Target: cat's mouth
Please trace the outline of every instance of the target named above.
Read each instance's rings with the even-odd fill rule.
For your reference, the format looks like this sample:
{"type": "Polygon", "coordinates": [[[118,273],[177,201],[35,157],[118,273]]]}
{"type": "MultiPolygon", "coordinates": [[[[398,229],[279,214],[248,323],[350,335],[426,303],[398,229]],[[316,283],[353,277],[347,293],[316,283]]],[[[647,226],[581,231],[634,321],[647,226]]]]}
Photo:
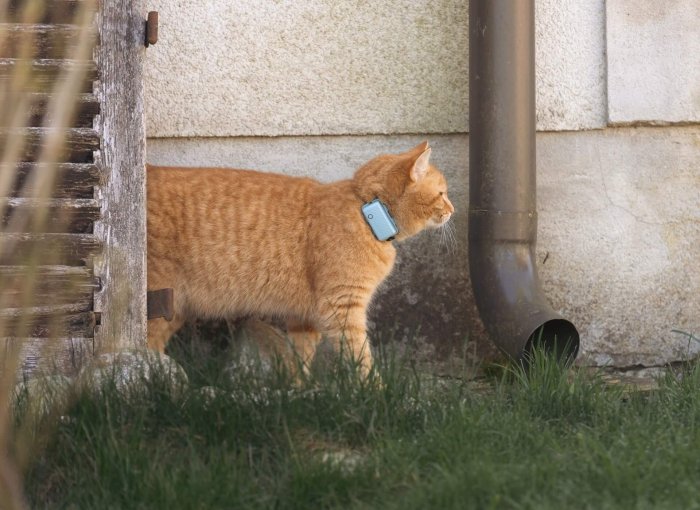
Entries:
{"type": "Polygon", "coordinates": [[[436,219],[437,218],[430,218],[428,221],[427,226],[431,228],[438,228],[443,226],[450,220],[452,213],[448,213],[436,219]]]}

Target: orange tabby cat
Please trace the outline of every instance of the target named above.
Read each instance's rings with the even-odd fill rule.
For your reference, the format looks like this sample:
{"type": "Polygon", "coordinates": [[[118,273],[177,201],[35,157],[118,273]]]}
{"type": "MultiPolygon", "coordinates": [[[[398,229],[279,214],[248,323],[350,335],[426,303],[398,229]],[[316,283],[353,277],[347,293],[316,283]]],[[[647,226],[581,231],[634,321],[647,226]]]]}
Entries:
{"type": "Polygon", "coordinates": [[[304,362],[311,360],[322,334],[338,342],[343,338],[365,372],[372,363],[366,332],[366,315],[373,293],[392,270],[396,252],[391,241],[378,241],[361,213],[362,205],[378,197],[386,205],[398,228],[397,240],[402,240],[425,229],[446,224],[454,210],[448,198],[445,178],[429,161],[431,150],[425,141],[405,154],[377,156],[359,169],[352,179],[326,184],[310,179],[247,170],[149,167],[147,173],[148,233],[148,289],[174,288],[175,320],[154,319],[148,322],[148,347],[162,351],[170,337],[189,317],[218,318],[251,315],[273,315],[287,320],[289,339],[304,362]]]}

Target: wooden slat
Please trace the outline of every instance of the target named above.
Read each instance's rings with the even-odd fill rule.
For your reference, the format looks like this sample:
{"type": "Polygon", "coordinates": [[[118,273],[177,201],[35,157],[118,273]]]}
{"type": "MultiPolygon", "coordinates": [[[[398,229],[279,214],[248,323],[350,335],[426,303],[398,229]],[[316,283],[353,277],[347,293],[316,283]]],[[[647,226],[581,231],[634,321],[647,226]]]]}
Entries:
{"type": "Polygon", "coordinates": [[[71,68],[76,66],[84,68],[85,73],[85,80],[81,90],[76,92],[88,93],[92,91],[92,82],[98,79],[98,74],[95,62],[91,61],[79,61],[62,59],[46,59],[24,60],[8,58],[0,58],[0,83],[6,82],[12,76],[22,67],[27,66],[31,71],[31,77],[24,87],[24,92],[49,92],[54,88],[57,77],[63,69],[71,68]]]}
{"type": "MultiPolygon", "coordinates": [[[[45,209],[46,217],[44,223],[40,228],[34,228],[33,232],[59,233],[63,232],[80,233],[92,233],[94,222],[100,218],[100,209],[98,203],[92,199],[59,199],[41,200],[25,198],[10,198],[4,200],[6,206],[3,214],[0,218],[0,224],[5,232],[11,232],[12,219],[18,215],[23,215],[27,218],[35,218],[38,213],[45,209]]],[[[19,231],[26,231],[28,222],[24,221],[19,231]]],[[[0,204],[4,201],[0,198],[0,204]]]]}
{"type": "MultiPolygon", "coordinates": [[[[74,21],[77,9],[83,0],[39,0],[36,2],[41,9],[41,18],[31,21],[37,23],[70,23],[74,21]]],[[[8,17],[12,21],[19,23],[23,6],[27,4],[27,0],[9,0],[7,8],[8,17]]]]}
{"type": "Polygon", "coordinates": [[[33,190],[31,186],[24,188],[30,175],[34,172],[55,171],[57,175],[52,191],[52,198],[92,198],[94,194],[94,187],[102,183],[102,175],[96,165],[91,163],[67,163],[49,166],[44,168],[34,163],[20,163],[16,165],[6,166],[0,165],[0,174],[7,172],[15,172],[15,177],[9,195],[15,197],[30,195],[33,190]]]}
{"type": "Polygon", "coordinates": [[[143,80],[146,7],[144,0],[115,0],[108,2],[102,2],[98,19],[100,42],[97,53],[102,79],[97,88],[102,107],[100,118],[100,131],[104,137],[98,163],[110,174],[100,194],[105,206],[105,219],[96,224],[95,232],[105,243],[105,252],[95,260],[95,274],[104,278],[104,291],[95,294],[95,311],[101,312],[101,322],[96,332],[96,339],[101,347],[122,348],[144,347],[146,343],[146,220],[145,159],[146,155],[143,80]]]}
{"type": "Polygon", "coordinates": [[[89,311],[76,313],[58,310],[40,310],[24,309],[19,313],[10,313],[0,309],[0,323],[3,333],[10,336],[14,336],[21,331],[23,336],[36,337],[78,337],[93,338],[96,324],[96,313],[89,311]]]}
{"type": "Polygon", "coordinates": [[[0,308],[0,318],[18,319],[26,315],[31,316],[37,316],[42,315],[49,316],[64,315],[76,313],[89,309],[90,305],[79,301],[74,303],[72,302],[65,304],[38,306],[30,306],[18,308],[0,308]]]}
{"type": "Polygon", "coordinates": [[[92,269],[85,267],[57,266],[40,266],[32,269],[21,266],[0,266],[0,304],[5,308],[0,308],[0,329],[5,335],[42,336],[90,336],[94,335],[95,315],[91,312],[93,305],[93,293],[98,287],[98,283],[92,274],[92,269]],[[23,302],[23,289],[32,273],[36,279],[29,302],[23,302]]]}
{"type": "MultiPolygon", "coordinates": [[[[37,266],[31,271],[43,280],[50,280],[62,283],[78,281],[85,282],[93,280],[93,274],[91,268],[68,266],[53,265],[49,266],[37,266]]],[[[30,269],[23,266],[4,266],[0,265],[0,281],[8,281],[13,278],[26,278],[30,269]]]]}
{"type": "Polygon", "coordinates": [[[21,308],[36,308],[33,313],[51,314],[59,312],[81,312],[91,310],[93,293],[99,287],[90,268],[84,267],[60,266],[40,266],[32,268],[20,266],[0,266],[0,316],[15,309],[17,314],[21,313],[21,308]],[[31,296],[27,303],[23,302],[23,291],[33,277],[33,284],[31,296]],[[61,305],[70,305],[69,309],[38,310],[42,307],[55,307],[61,305]]]}
{"type": "Polygon", "coordinates": [[[11,23],[0,23],[0,33],[3,43],[0,47],[0,58],[19,58],[23,56],[22,51],[28,46],[32,51],[31,58],[54,59],[70,58],[76,48],[80,31],[78,26],[70,24],[33,24],[11,23]]]}
{"type": "Polygon", "coordinates": [[[0,265],[22,265],[27,263],[31,256],[38,255],[44,264],[65,265],[86,265],[92,255],[100,251],[102,244],[96,237],[90,234],[42,234],[9,233],[0,235],[0,265]]]}
{"type": "MultiPolygon", "coordinates": [[[[100,141],[98,133],[93,128],[70,128],[62,131],[61,135],[64,141],[64,150],[59,160],[68,162],[85,163],[93,161],[93,151],[100,149],[100,141]]],[[[20,156],[22,162],[34,162],[40,155],[41,149],[44,144],[45,137],[53,132],[53,128],[43,128],[31,127],[21,129],[21,134],[24,140],[24,146],[20,156]]],[[[13,134],[14,130],[0,129],[0,147],[4,147],[6,138],[13,134]]]]}
{"type": "Polygon", "coordinates": [[[95,355],[94,342],[92,338],[69,337],[55,338],[34,338],[0,337],[0,372],[6,364],[6,356],[16,348],[19,352],[21,363],[20,372],[17,376],[19,380],[44,372],[53,373],[57,372],[69,375],[75,375],[83,364],[95,355]]]}
{"type": "MultiPolygon", "coordinates": [[[[89,128],[93,126],[94,117],[100,113],[100,106],[96,97],[92,94],[88,93],[80,94],[76,97],[74,120],[71,127],[76,127],[89,128]]],[[[48,120],[47,109],[51,95],[48,93],[35,93],[30,95],[31,97],[30,101],[31,105],[29,113],[28,126],[37,127],[45,125],[48,120]]]]}

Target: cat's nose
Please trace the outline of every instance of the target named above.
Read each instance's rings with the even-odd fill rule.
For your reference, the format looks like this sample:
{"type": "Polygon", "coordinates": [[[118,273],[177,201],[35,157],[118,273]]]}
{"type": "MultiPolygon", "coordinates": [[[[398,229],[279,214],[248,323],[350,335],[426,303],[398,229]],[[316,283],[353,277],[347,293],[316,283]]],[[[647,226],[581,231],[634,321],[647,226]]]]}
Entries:
{"type": "Polygon", "coordinates": [[[448,215],[449,214],[453,213],[455,209],[451,201],[446,197],[445,198],[445,202],[448,209],[449,211],[448,215]]]}

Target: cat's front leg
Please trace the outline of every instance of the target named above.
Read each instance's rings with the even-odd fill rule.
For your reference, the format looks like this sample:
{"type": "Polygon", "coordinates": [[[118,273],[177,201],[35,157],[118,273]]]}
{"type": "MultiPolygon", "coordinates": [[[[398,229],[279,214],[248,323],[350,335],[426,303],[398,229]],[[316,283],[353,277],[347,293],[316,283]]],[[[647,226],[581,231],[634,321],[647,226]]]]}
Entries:
{"type": "Polygon", "coordinates": [[[335,348],[340,350],[344,355],[349,355],[351,359],[358,363],[362,376],[367,376],[373,364],[373,358],[366,328],[366,307],[357,302],[342,306],[330,306],[324,311],[323,334],[333,342],[335,348]]]}

